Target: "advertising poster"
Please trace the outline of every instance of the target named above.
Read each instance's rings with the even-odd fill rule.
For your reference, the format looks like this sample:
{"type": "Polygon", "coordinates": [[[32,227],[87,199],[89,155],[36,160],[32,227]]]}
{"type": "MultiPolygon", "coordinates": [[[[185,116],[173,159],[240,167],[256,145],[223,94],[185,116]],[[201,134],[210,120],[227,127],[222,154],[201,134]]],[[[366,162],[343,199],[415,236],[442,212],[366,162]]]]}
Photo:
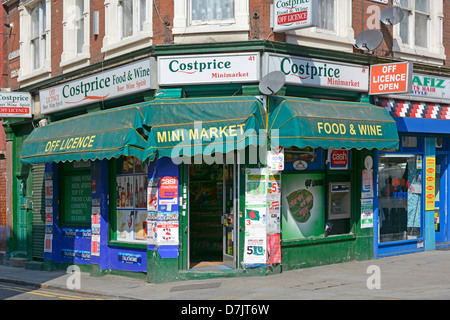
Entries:
{"type": "Polygon", "coordinates": [[[272,264],[281,263],[281,251],[280,234],[270,234],[268,235],[267,236],[267,264],[272,264]]]}
{"type": "Polygon", "coordinates": [[[179,240],[179,235],[178,231],[179,227],[179,223],[177,219],[176,221],[157,221],[157,243],[161,245],[162,244],[178,244],[179,240]]]}
{"type": "Polygon", "coordinates": [[[149,244],[157,244],[157,221],[149,218],[147,225],[148,229],[147,232],[148,236],[148,240],[149,244]]]}
{"type": "Polygon", "coordinates": [[[436,157],[426,157],[425,160],[425,211],[435,211],[435,190],[436,168],[436,157]]]}
{"type": "Polygon", "coordinates": [[[246,169],[246,178],[245,185],[246,189],[245,200],[246,204],[261,204],[265,203],[266,199],[267,187],[266,180],[267,176],[266,174],[266,170],[257,168],[255,169],[246,169]]]}
{"type": "Polygon", "coordinates": [[[280,233],[281,229],[280,228],[280,200],[276,200],[278,201],[268,201],[267,204],[267,211],[268,209],[267,218],[267,234],[271,234],[280,233]]]}
{"type": "Polygon", "coordinates": [[[265,226],[254,226],[251,230],[251,232],[247,231],[248,228],[246,228],[245,236],[244,251],[244,260],[245,264],[249,265],[262,264],[266,264],[267,260],[267,240],[265,226]]]}
{"type": "Polygon", "coordinates": [[[117,240],[134,240],[134,211],[132,210],[118,210],[117,213],[117,240]]]}
{"type": "Polygon", "coordinates": [[[135,222],[134,220],[135,229],[134,227],[135,233],[135,240],[147,240],[147,211],[135,211],[136,213],[135,222]]]}
{"type": "Polygon", "coordinates": [[[324,225],[325,209],[323,205],[325,203],[324,182],[324,174],[309,174],[287,174],[282,176],[282,199],[281,203],[282,221],[282,239],[296,239],[317,236],[323,236],[324,232],[324,225]]]}
{"type": "Polygon", "coordinates": [[[361,228],[372,228],[373,226],[373,199],[361,199],[361,228]]]}
{"type": "Polygon", "coordinates": [[[245,220],[246,230],[254,226],[266,226],[267,205],[266,204],[262,204],[258,205],[254,204],[250,206],[246,206],[245,211],[245,220]]]}
{"type": "Polygon", "coordinates": [[[158,179],[154,178],[150,178],[148,182],[147,195],[148,202],[147,206],[147,210],[150,211],[158,211],[158,179]]]}

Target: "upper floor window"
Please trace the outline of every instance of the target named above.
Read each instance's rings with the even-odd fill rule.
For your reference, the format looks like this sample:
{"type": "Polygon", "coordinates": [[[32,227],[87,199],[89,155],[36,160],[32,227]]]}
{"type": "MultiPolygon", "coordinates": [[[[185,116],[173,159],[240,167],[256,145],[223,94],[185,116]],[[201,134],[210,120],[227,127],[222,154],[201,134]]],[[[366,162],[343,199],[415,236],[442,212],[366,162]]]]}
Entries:
{"type": "Polygon", "coordinates": [[[230,23],[234,22],[234,0],[191,0],[191,25],[198,25],[208,23],[222,23],[226,21],[230,22],[230,23]]]}
{"type": "Polygon", "coordinates": [[[46,56],[46,15],[47,17],[45,2],[39,2],[35,7],[31,8],[30,13],[30,36],[31,70],[35,70],[39,69],[43,67],[46,56]]]}
{"type": "Polygon", "coordinates": [[[139,32],[144,30],[144,24],[146,20],[146,10],[147,0],[123,0],[119,2],[119,21],[122,23],[119,29],[122,38],[127,37],[138,34],[139,32]]]}
{"type": "Polygon", "coordinates": [[[408,58],[435,63],[442,64],[445,57],[445,53],[443,45],[443,0],[400,0],[399,4],[405,13],[404,17],[400,23],[394,26],[394,45],[393,50],[399,58],[408,58]]]}
{"type": "Polygon", "coordinates": [[[217,42],[224,41],[248,40],[248,31],[250,30],[249,21],[249,0],[174,0],[174,20],[172,32],[174,36],[174,42],[179,43],[213,41],[217,42]],[[214,36],[210,35],[214,32],[214,36]]]}
{"type": "Polygon", "coordinates": [[[89,0],[64,0],[63,27],[63,52],[61,58],[61,65],[62,67],[82,61],[86,61],[89,57],[89,0]]]}
{"type": "Polygon", "coordinates": [[[354,33],[352,25],[352,0],[317,0],[318,16],[318,21],[316,26],[308,28],[293,30],[286,32],[286,42],[302,45],[329,49],[349,52],[353,52],[354,37],[354,33]]]}
{"type": "Polygon", "coordinates": [[[321,29],[330,30],[335,30],[335,7],[334,9],[335,1],[333,0],[318,0],[318,23],[317,27],[321,29]]]}
{"type": "Polygon", "coordinates": [[[144,45],[148,45],[152,35],[152,12],[153,8],[151,0],[105,0],[105,34],[102,51],[113,54],[120,50],[121,52],[135,50],[140,46],[144,45]]]}
{"type": "Polygon", "coordinates": [[[426,48],[428,47],[428,35],[430,15],[430,0],[401,0],[400,3],[402,8],[406,14],[405,18],[400,23],[400,34],[403,44],[408,44],[415,45],[426,48]]]}
{"type": "Polygon", "coordinates": [[[20,26],[20,65],[18,81],[35,80],[40,77],[48,77],[51,70],[51,63],[50,59],[51,55],[51,21],[50,14],[51,0],[31,0],[33,1],[20,2],[19,6],[20,26]]]}

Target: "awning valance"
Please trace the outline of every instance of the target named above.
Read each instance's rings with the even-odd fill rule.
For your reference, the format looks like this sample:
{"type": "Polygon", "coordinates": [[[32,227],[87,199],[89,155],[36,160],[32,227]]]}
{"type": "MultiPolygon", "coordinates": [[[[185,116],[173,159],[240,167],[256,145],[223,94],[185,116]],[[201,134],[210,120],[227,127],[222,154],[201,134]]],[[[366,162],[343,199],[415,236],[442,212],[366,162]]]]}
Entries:
{"type": "Polygon", "coordinates": [[[338,148],[375,149],[394,149],[398,148],[399,141],[396,123],[385,109],[368,103],[361,103],[307,99],[290,97],[274,96],[270,98],[270,112],[268,129],[272,140],[272,145],[277,142],[273,140],[278,138],[278,144],[286,148],[296,146],[300,148],[309,147],[316,148],[321,147],[326,149],[331,147],[338,148]]]}
{"type": "Polygon", "coordinates": [[[144,157],[152,160],[158,157],[166,157],[176,158],[182,156],[192,157],[198,154],[207,155],[225,153],[239,149],[243,149],[249,145],[258,145],[259,130],[265,127],[265,111],[262,102],[255,97],[247,96],[237,96],[235,97],[193,98],[171,99],[158,99],[149,104],[145,111],[144,128],[148,129],[148,139],[144,157]]]}
{"type": "Polygon", "coordinates": [[[142,132],[143,110],[147,103],[110,109],[86,114],[56,122],[34,129],[24,142],[21,152],[21,162],[29,163],[58,162],[117,158],[122,155],[133,156],[142,159],[146,142],[138,130],[142,132]]]}

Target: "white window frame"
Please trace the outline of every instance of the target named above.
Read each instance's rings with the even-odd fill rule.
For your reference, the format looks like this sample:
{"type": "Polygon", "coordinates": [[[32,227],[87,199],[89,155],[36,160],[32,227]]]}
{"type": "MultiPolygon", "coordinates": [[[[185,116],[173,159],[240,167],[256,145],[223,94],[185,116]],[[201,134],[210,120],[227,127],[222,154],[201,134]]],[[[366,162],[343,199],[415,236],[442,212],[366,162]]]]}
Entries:
{"type": "MultiPolygon", "coordinates": [[[[105,0],[105,36],[103,40],[103,46],[101,50],[103,53],[107,53],[109,56],[113,56],[138,49],[144,46],[148,46],[151,42],[153,34],[152,27],[152,22],[153,0],[146,0],[146,7],[145,20],[142,24],[142,31],[136,19],[132,19],[137,23],[134,23],[132,35],[124,37],[123,34],[122,24],[123,15],[121,3],[122,0],[105,0]]],[[[139,20],[140,18],[140,6],[137,6],[137,11],[134,13],[139,20]]],[[[126,0],[129,1],[133,1],[137,4],[139,4],[140,0],[126,0]]]]}
{"type": "Polygon", "coordinates": [[[234,7],[234,19],[192,21],[191,6],[191,0],[174,0],[174,17],[172,33],[174,36],[174,43],[183,43],[207,41],[229,41],[248,40],[248,33],[250,29],[249,18],[249,0],[235,0],[234,7]],[[212,38],[211,33],[217,33],[212,38]]]}
{"type": "MultiPolygon", "coordinates": [[[[82,65],[87,65],[90,54],[90,0],[83,0],[84,11],[80,14],[83,16],[83,31],[84,41],[81,47],[81,52],[78,52],[77,35],[75,30],[77,22],[77,18],[74,8],[76,5],[76,0],[64,0],[63,7],[63,49],[60,66],[62,67],[66,67],[70,66],[78,68],[82,65]]],[[[64,71],[70,71],[69,69],[64,71]]]]}
{"type": "Polygon", "coordinates": [[[422,47],[415,45],[414,29],[415,23],[415,0],[410,0],[410,10],[404,10],[405,14],[404,19],[409,19],[408,42],[410,43],[403,43],[402,39],[400,36],[400,24],[395,25],[393,29],[393,38],[394,36],[393,47],[394,57],[442,65],[446,58],[445,53],[445,49],[443,45],[443,19],[444,15],[443,10],[443,0],[430,0],[430,9],[428,25],[428,33],[427,37],[428,41],[427,47],[422,47]]]}
{"type": "Polygon", "coordinates": [[[353,52],[353,46],[355,42],[355,34],[352,25],[352,0],[335,0],[334,6],[335,10],[334,15],[334,30],[329,30],[316,27],[312,27],[303,29],[293,30],[286,32],[286,42],[301,45],[349,52],[353,52]]]}
{"type": "Polygon", "coordinates": [[[34,0],[26,3],[27,4],[20,3],[18,9],[20,18],[20,64],[18,81],[20,82],[36,78],[37,81],[50,76],[51,68],[51,0],[34,0]],[[45,17],[41,16],[40,26],[46,25],[44,30],[43,28],[39,34],[40,39],[45,38],[45,46],[39,46],[41,60],[39,67],[35,68],[33,64],[34,54],[31,35],[32,19],[31,13],[33,9],[42,3],[45,9],[45,17]],[[45,24],[42,19],[43,17],[45,20],[45,24]]]}

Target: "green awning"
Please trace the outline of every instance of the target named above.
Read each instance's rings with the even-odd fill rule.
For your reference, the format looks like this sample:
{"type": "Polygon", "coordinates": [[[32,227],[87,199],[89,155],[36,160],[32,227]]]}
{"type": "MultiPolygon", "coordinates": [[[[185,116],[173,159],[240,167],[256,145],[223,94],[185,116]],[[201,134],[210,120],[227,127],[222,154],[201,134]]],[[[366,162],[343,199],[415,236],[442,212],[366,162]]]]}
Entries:
{"type": "Polygon", "coordinates": [[[56,122],[34,129],[24,142],[21,152],[21,162],[29,163],[58,162],[117,158],[123,155],[134,156],[142,160],[146,141],[137,130],[143,131],[142,127],[143,115],[142,110],[148,103],[139,104],[116,108],[90,113],[56,122]]]}
{"type": "Polygon", "coordinates": [[[148,131],[148,139],[144,158],[152,159],[165,156],[173,158],[184,156],[191,157],[198,154],[207,155],[225,153],[238,149],[243,149],[249,145],[258,145],[259,130],[265,127],[265,112],[262,102],[255,97],[245,96],[234,97],[194,98],[168,99],[156,99],[146,109],[145,113],[144,126],[148,131]]]}
{"type": "Polygon", "coordinates": [[[398,149],[399,141],[396,123],[384,108],[378,107],[368,103],[359,103],[298,98],[277,96],[270,97],[269,133],[274,144],[274,139],[278,136],[280,146],[287,147],[296,146],[300,148],[309,147],[316,148],[321,147],[326,149],[330,147],[352,149],[398,149]]]}

